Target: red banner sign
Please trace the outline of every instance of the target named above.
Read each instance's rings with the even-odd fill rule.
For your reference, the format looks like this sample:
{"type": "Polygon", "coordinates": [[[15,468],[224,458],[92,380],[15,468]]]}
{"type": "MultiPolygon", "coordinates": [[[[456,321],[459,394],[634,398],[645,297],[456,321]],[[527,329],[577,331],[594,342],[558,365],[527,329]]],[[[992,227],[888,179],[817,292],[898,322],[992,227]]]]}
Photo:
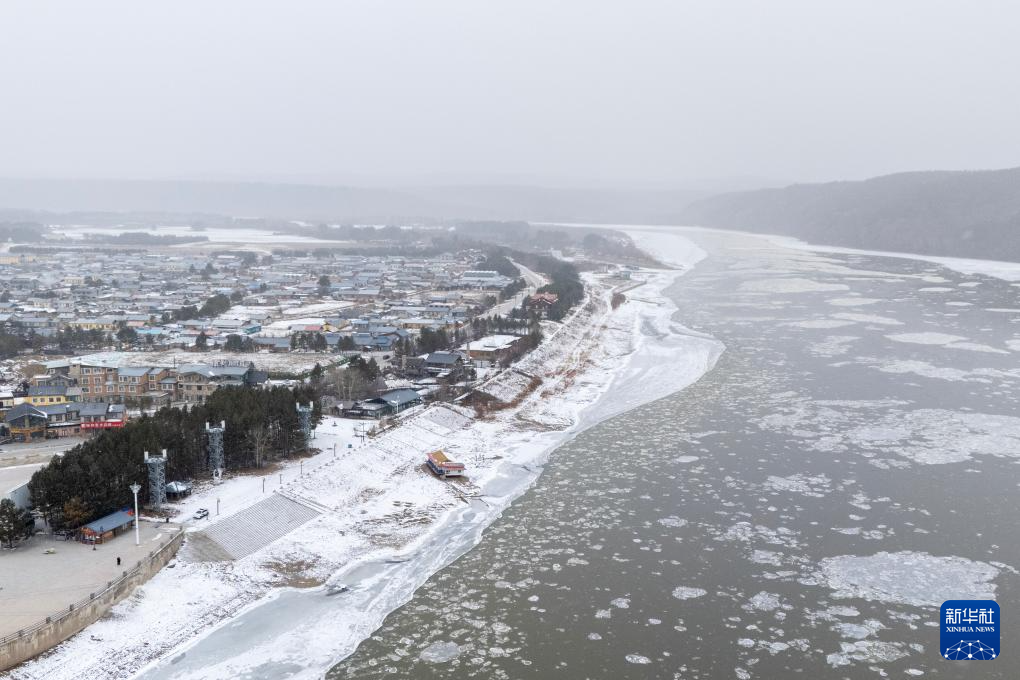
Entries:
{"type": "Polygon", "coordinates": [[[80,426],[82,430],[95,429],[102,429],[119,428],[125,426],[125,421],[93,421],[91,422],[83,422],[80,426]]]}

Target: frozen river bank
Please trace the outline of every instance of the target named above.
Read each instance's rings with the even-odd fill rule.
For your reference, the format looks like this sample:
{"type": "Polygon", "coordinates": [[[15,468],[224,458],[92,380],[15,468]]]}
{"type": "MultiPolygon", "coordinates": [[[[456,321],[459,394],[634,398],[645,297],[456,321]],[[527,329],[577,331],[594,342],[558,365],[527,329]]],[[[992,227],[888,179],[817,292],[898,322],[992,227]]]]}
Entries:
{"type": "MultiPolygon", "coordinates": [[[[1017,598],[1020,535],[1010,513],[991,509],[1017,494],[1016,466],[1020,456],[1020,373],[1016,371],[1020,313],[1011,312],[1019,290],[1008,281],[916,260],[860,253],[817,253],[748,235],[684,231],[709,256],[667,292],[685,326],[723,341],[727,349],[711,372],[688,389],[595,425],[558,449],[534,487],[489,528],[481,544],[437,574],[330,674],[330,678],[701,678],[782,678],[969,677],[967,664],[946,664],[938,651],[938,603],[949,598],[993,598],[1006,607],[1017,598]]],[[[983,678],[1015,678],[1019,668],[1005,656],[980,668],[983,678]]],[[[631,233],[652,252],[664,250],[668,231],[642,228],[631,233]]],[[[1015,631],[1004,633],[1004,650],[1018,642],[1015,631]]]]}
{"type": "MultiPolygon", "coordinates": [[[[408,418],[404,424],[357,452],[360,461],[371,459],[370,467],[344,456],[315,461],[321,469],[285,485],[287,492],[328,510],[283,539],[235,563],[208,563],[191,560],[186,548],[175,570],[161,574],[105,620],[43,658],[15,670],[13,678],[173,677],[318,677],[379,626],[386,614],[407,600],[428,576],[479,542],[482,530],[535,481],[552,450],[598,420],[669,393],[699,378],[723,350],[719,343],[672,325],[673,306],[660,293],[683,273],[682,269],[640,274],[640,297],[613,311],[608,303],[612,285],[592,279],[590,300],[518,367],[544,380],[539,389],[515,409],[480,420],[460,408],[434,407],[408,418]],[[451,488],[419,469],[424,450],[443,447],[468,464],[471,473],[470,502],[466,505],[451,488]],[[287,588],[296,581],[319,588],[287,588]],[[662,368],[662,356],[673,357],[669,368],[662,368]]],[[[329,425],[320,428],[316,445],[329,453],[333,443],[329,425]]]]}

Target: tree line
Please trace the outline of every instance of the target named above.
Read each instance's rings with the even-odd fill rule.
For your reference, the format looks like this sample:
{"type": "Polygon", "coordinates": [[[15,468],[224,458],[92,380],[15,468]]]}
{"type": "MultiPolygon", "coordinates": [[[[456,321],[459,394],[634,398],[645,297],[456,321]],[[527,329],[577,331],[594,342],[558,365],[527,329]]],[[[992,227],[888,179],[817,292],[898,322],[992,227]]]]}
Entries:
{"type": "Polygon", "coordinates": [[[573,264],[548,256],[540,255],[538,256],[524,256],[533,261],[526,263],[531,268],[545,274],[551,279],[550,283],[538,289],[538,293],[552,293],[558,296],[557,301],[551,305],[547,313],[548,318],[555,320],[560,320],[565,317],[569,310],[584,298],[584,285],[580,278],[578,269],[573,264]]]}
{"type": "Polygon", "coordinates": [[[144,486],[138,497],[140,503],[149,503],[146,467],[143,461],[143,451],[158,455],[163,448],[168,450],[166,481],[192,479],[210,474],[207,452],[206,423],[226,422],[223,440],[226,470],[260,468],[273,461],[289,457],[305,449],[295,404],[315,400],[315,423],[321,416],[316,391],[308,385],[292,390],[286,388],[258,389],[243,387],[223,387],[210,394],[205,403],[196,405],[187,410],[166,407],[153,414],[130,420],[123,428],[106,430],[55,459],[32,475],[29,486],[33,504],[56,529],[72,529],[134,502],[129,485],[136,482],[144,486]]]}

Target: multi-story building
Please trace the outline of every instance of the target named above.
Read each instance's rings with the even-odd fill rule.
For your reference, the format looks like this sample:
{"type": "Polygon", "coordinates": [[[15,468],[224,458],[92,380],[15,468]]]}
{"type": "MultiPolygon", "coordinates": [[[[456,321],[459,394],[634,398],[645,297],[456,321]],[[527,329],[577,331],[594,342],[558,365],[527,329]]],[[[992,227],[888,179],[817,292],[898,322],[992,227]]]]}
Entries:
{"type": "Polygon", "coordinates": [[[202,403],[214,392],[221,387],[228,386],[254,385],[260,378],[252,363],[243,365],[212,366],[206,365],[185,365],[177,368],[177,393],[179,400],[190,403],[202,403]]]}

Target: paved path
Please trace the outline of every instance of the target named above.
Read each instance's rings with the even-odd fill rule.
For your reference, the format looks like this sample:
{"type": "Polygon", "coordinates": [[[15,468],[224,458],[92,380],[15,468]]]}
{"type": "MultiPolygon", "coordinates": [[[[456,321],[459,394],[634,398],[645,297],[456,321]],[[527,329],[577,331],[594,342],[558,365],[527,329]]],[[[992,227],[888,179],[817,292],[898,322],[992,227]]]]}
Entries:
{"type": "Polygon", "coordinates": [[[0,549],[0,637],[33,624],[100,590],[151,552],[170,541],[179,527],[173,524],[151,523],[142,521],[140,525],[140,546],[135,547],[133,530],[126,532],[93,550],[90,546],[73,541],[56,540],[40,535],[20,544],[15,550],[0,549]],[[47,548],[55,549],[55,554],[44,554],[47,548]],[[122,558],[122,565],[116,565],[117,556],[122,558]]]}

